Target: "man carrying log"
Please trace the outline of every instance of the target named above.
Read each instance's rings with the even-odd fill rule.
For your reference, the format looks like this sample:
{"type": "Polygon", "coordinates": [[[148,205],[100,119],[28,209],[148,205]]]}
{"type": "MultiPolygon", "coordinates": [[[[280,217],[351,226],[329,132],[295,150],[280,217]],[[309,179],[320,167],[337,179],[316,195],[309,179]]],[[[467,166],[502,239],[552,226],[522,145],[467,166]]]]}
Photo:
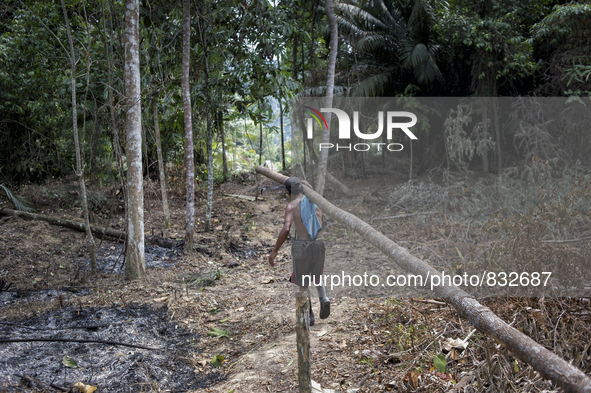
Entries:
{"type": "MultiPolygon", "coordinates": [[[[300,179],[296,177],[291,177],[285,181],[285,187],[291,200],[286,207],[284,225],[279,235],[275,246],[269,257],[269,264],[274,267],[274,261],[280,248],[286,240],[291,228],[292,223],[295,223],[296,235],[292,243],[292,254],[293,272],[289,281],[299,286],[299,291],[305,291],[311,283],[317,287],[320,305],[320,319],[326,319],[330,314],[330,302],[327,296],[325,287],[320,278],[324,270],[325,246],[322,237],[322,212],[316,205],[303,195],[303,185],[300,179]]],[[[310,301],[310,326],[314,326],[314,316],[310,301]]]]}

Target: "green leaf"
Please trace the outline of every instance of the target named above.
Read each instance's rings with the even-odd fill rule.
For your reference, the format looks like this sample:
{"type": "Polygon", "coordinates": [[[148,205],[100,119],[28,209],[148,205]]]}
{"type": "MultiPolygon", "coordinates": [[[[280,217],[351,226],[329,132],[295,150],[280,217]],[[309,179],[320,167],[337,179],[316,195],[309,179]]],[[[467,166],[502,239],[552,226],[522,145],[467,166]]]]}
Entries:
{"type": "Polygon", "coordinates": [[[209,332],[207,334],[208,336],[221,337],[219,336],[231,337],[230,331],[228,330],[224,330],[213,327],[211,327],[209,332]]]}
{"type": "Polygon", "coordinates": [[[62,362],[65,366],[70,368],[77,367],[78,367],[77,363],[74,358],[69,357],[67,356],[63,356],[63,358],[62,362]]]}
{"type": "Polygon", "coordinates": [[[515,359],[514,364],[514,370],[515,372],[519,372],[519,367],[517,359],[515,359]]]}
{"type": "Polygon", "coordinates": [[[223,362],[224,358],[222,355],[215,355],[211,361],[209,362],[211,363],[213,367],[220,367],[222,364],[222,360],[223,362]]]}
{"type": "Polygon", "coordinates": [[[439,372],[444,373],[446,370],[446,359],[444,354],[440,354],[435,356],[434,355],[433,361],[435,366],[439,372]]]}
{"type": "Polygon", "coordinates": [[[2,184],[0,184],[0,188],[4,190],[8,198],[13,204],[17,210],[25,212],[37,212],[34,208],[32,203],[21,197],[12,193],[9,189],[2,184]]]}
{"type": "Polygon", "coordinates": [[[210,309],[209,312],[213,314],[216,314],[220,312],[221,310],[221,308],[219,307],[215,307],[217,308],[210,309]]]}

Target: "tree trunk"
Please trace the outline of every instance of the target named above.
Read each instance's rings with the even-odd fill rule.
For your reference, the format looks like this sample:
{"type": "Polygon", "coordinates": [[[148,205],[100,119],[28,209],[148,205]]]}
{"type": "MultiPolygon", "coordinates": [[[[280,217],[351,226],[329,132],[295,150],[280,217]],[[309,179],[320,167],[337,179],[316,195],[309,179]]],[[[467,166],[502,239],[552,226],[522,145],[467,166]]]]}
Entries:
{"type": "Polygon", "coordinates": [[[263,135],[262,118],[259,123],[260,128],[259,143],[259,165],[263,164],[262,163],[262,147],[263,149],[262,143],[263,139],[263,135]]]}
{"type": "Polygon", "coordinates": [[[219,132],[221,137],[222,143],[222,149],[223,171],[223,179],[225,182],[228,178],[228,168],[226,154],[225,137],[224,130],[223,117],[223,113],[221,110],[219,113],[218,111],[219,117],[219,132]]]}
{"type": "Polygon", "coordinates": [[[292,75],[295,81],[299,80],[298,79],[298,63],[297,65],[298,59],[298,35],[296,32],[293,37],[292,58],[292,75]]]}
{"type": "Polygon", "coordinates": [[[125,47],[125,89],[127,98],[126,113],[126,151],[128,167],[128,210],[127,229],[128,235],[126,247],[126,261],[125,274],[128,279],[133,279],[143,276],[145,272],[144,245],[144,221],[143,188],[142,153],[141,148],[142,144],[141,129],[142,125],[141,116],[141,86],[139,56],[139,0],[126,0],[125,27],[126,42],[125,47]]]}
{"type": "MultiPolygon", "coordinates": [[[[206,211],[205,226],[204,230],[208,231],[212,229],[211,221],[213,200],[213,163],[212,140],[211,117],[211,97],[208,84],[209,82],[207,42],[204,32],[202,31],[201,18],[201,14],[198,19],[198,24],[204,53],[203,58],[204,73],[205,79],[206,108],[207,146],[207,157],[208,179],[207,204],[206,211]]],[[[203,11],[201,13],[203,16],[203,11]]]]}
{"type": "MultiPolygon", "coordinates": [[[[486,99],[487,98],[483,99],[482,117],[482,121],[483,129],[484,133],[488,132],[488,103],[486,99]]],[[[483,162],[483,173],[488,175],[489,171],[488,154],[488,149],[485,145],[482,150],[483,150],[482,158],[483,162]]]]}
{"type": "Polygon", "coordinates": [[[501,139],[500,126],[499,124],[497,103],[496,92],[492,99],[492,110],[493,124],[495,131],[495,135],[497,146],[496,151],[498,159],[497,166],[497,172],[500,176],[502,169],[502,160],[501,139]]]}
{"type": "Polygon", "coordinates": [[[158,106],[158,102],[157,98],[154,98],[153,108],[154,116],[154,124],[156,145],[159,171],[160,185],[162,198],[164,218],[164,224],[166,229],[170,229],[170,213],[167,195],[165,170],[162,151],[159,125],[158,106]]]}
{"type": "Polygon", "coordinates": [[[315,34],[315,27],[316,17],[318,6],[319,0],[315,0],[314,2],[311,20],[311,39],[309,49],[309,62],[310,74],[313,78],[314,74],[315,64],[316,58],[314,49],[314,45],[316,41],[315,34]]]}
{"type": "MultiPolygon", "coordinates": [[[[349,197],[351,197],[355,195],[347,186],[343,184],[330,173],[331,172],[326,171],[326,181],[330,183],[335,187],[342,193],[349,197]]],[[[313,149],[309,149],[310,154],[310,158],[312,162],[313,163],[317,162],[318,158],[315,154],[314,150],[313,149]]]]}
{"type": "MultiPolygon", "coordinates": [[[[510,326],[492,312],[489,308],[482,305],[470,295],[455,286],[444,285],[435,287],[434,292],[457,310],[460,316],[469,320],[471,324],[481,332],[489,335],[502,344],[521,360],[529,364],[545,378],[555,382],[569,392],[591,393],[591,379],[577,368],[536,342],[525,334],[510,326]]],[[[366,240],[393,260],[396,264],[410,273],[425,277],[428,275],[442,277],[438,271],[413,255],[357,217],[336,207],[308,187],[304,187],[304,194],[322,210],[323,214],[344,224],[356,231],[366,240]]],[[[283,184],[287,177],[266,168],[258,166],[255,171],[283,184]]]]}
{"type": "Polygon", "coordinates": [[[185,240],[186,246],[185,250],[192,251],[193,247],[195,220],[195,210],[194,206],[195,196],[195,176],[194,169],[192,117],[192,112],[189,81],[190,59],[190,0],[183,0],[183,46],[182,69],[182,90],[184,113],[185,137],[185,158],[186,180],[186,229],[185,240]]]}
{"type": "Polygon", "coordinates": [[[76,95],[76,61],[74,47],[66,8],[64,0],[61,0],[65,21],[70,50],[71,76],[71,87],[73,126],[74,141],[75,145],[76,165],[76,175],[78,175],[82,199],[82,206],[84,217],[86,232],[90,248],[91,272],[94,276],[97,272],[96,259],[96,246],[90,228],[88,207],[84,176],[84,169],[82,164],[81,151],[78,136],[77,114],[76,95]]]}
{"type": "MultiPolygon", "coordinates": [[[[328,63],[327,89],[326,93],[325,108],[332,108],[333,95],[334,89],[334,82],[336,61],[338,46],[338,31],[337,24],[334,12],[333,0],[326,0],[326,11],[331,33],[329,58],[328,63]]],[[[321,197],[323,195],[328,159],[328,149],[325,149],[320,152],[320,156],[318,164],[318,171],[315,188],[321,197]]],[[[327,129],[323,131],[321,143],[329,143],[330,135],[330,129],[332,113],[328,112],[326,117],[327,129]]]]}
{"type": "Polygon", "coordinates": [[[279,99],[280,119],[280,126],[281,146],[282,166],[282,170],[285,171],[286,169],[285,157],[284,138],[284,132],[283,115],[283,111],[281,98],[279,99]]]}
{"type": "Polygon", "coordinates": [[[413,149],[412,140],[410,140],[410,166],[409,177],[409,181],[412,181],[413,177],[412,178],[413,170],[413,149]]]}
{"type": "Polygon", "coordinates": [[[128,204],[127,189],[125,181],[125,177],[123,167],[123,161],[121,147],[119,139],[119,131],[115,113],[115,108],[113,94],[113,82],[111,58],[113,53],[111,41],[107,42],[107,38],[106,34],[107,30],[105,16],[106,14],[104,10],[104,0],[101,4],[103,19],[103,34],[106,58],[107,59],[108,77],[108,97],[110,112],[110,117],[113,136],[113,149],[118,171],[119,179],[124,196],[125,218],[127,223],[128,211],[128,204]]]}

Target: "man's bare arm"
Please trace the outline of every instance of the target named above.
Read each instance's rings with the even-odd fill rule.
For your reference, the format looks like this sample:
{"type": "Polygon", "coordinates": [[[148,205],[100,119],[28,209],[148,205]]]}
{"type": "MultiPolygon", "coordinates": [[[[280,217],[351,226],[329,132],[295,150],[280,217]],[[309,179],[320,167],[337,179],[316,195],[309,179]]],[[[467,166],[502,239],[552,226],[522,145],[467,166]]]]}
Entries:
{"type": "Polygon", "coordinates": [[[274,248],[269,257],[269,262],[271,266],[274,266],[274,261],[280,248],[288,237],[291,228],[292,220],[291,207],[291,203],[288,203],[286,207],[284,225],[279,235],[274,248]]]}

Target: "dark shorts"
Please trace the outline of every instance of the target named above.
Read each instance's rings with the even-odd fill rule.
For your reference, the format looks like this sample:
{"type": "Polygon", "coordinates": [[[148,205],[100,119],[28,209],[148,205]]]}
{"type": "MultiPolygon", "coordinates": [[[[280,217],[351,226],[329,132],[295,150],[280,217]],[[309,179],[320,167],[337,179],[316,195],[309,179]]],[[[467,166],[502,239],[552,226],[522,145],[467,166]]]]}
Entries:
{"type": "MultiPolygon", "coordinates": [[[[290,281],[295,284],[300,286],[307,287],[311,285],[320,283],[320,276],[324,273],[325,250],[325,245],[322,239],[318,239],[314,241],[305,241],[305,257],[301,258],[293,258],[293,272],[291,276],[290,281]]],[[[292,249],[294,242],[303,242],[300,240],[292,240],[292,249]]]]}

